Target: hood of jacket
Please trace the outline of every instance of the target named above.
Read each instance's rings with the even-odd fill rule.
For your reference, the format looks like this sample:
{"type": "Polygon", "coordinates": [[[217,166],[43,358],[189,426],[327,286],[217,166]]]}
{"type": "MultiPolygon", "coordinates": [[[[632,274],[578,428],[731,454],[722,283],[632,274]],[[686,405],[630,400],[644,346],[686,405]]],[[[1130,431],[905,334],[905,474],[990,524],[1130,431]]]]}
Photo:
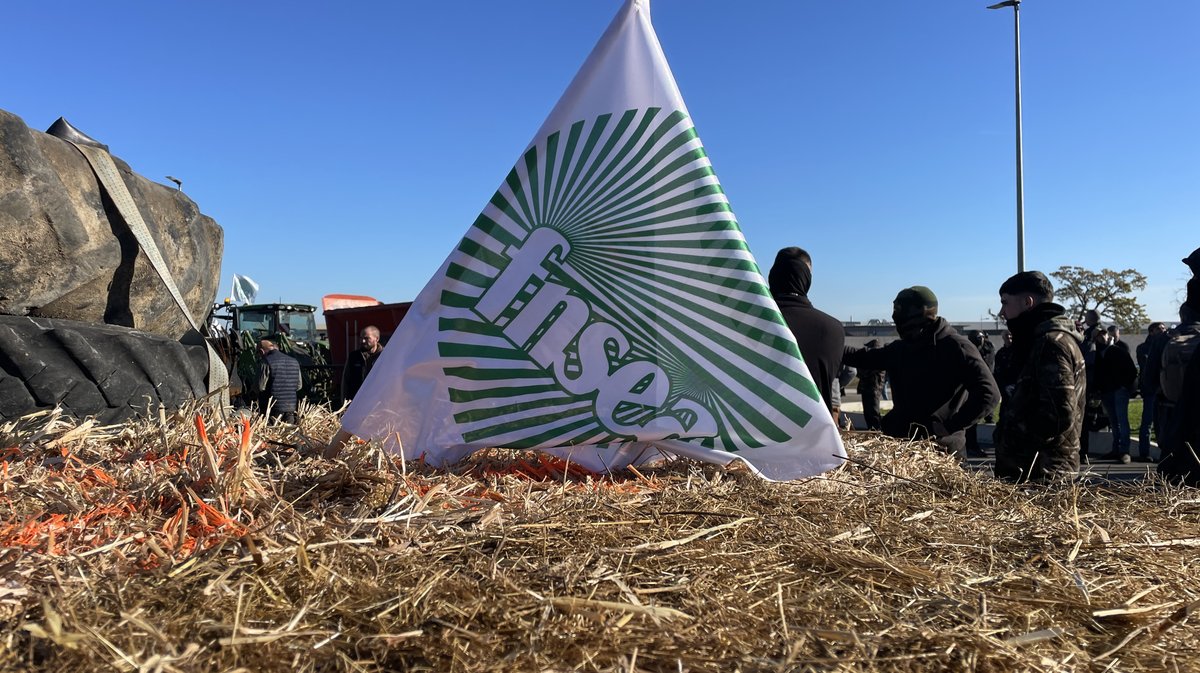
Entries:
{"type": "Polygon", "coordinates": [[[898,331],[903,341],[915,344],[927,344],[932,345],[941,339],[959,334],[943,317],[922,317],[914,319],[904,326],[898,326],[898,331]]]}
{"type": "Polygon", "coordinates": [[[1082,345],[1083,341],[1083,336],[1078,330],[1073,320],[1066,316],[1066,312],[1064,308],[1055,304],[1050,304],[1062,310],[1061,312],[1053,316],[1038,323],[1034,329],[1034,336],[1039,337],[1054,332],[1061,332],[1071,337],[1078,345],[1082,345]]]}
{"type": "Polygon", "coordinates": [[[807,264],[798,259],[791,259],[777,258],[769,271],[768,280],[769,290],[774,297],[798,297],[807,299],[807,295],[812,283],[812,273],[807,264]]]}
{"type": "Polygon", "coordinates": [[[1013,337],[1014,345],[1028,347],[1033,339],[1053,331],[1063,332],[1071,336],[1077,343],[1082,344],[1085,338],[1078,330],[1073,321],[1067,317],[1065,308],[1057,303],[1047,302],[1033,307],[1020,315],[1007,321],[1008,330],[1013,337]]]}

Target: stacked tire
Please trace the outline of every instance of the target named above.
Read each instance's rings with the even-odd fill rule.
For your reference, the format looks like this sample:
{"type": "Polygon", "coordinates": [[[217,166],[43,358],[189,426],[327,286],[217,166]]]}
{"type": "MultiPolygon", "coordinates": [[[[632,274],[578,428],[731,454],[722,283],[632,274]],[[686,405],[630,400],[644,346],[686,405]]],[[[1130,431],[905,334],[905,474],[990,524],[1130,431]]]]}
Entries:
{"type": "Polygon", "coordinates": [[[173,409],[207,394],[208,361],[204,346],[188,346],[164,337],[122,327],[65,320],[0,315],[0,422],[61,405],[65,412],[79,419],[93,417],[103,425],[141,416],[156,415],[160,405],[173,409]]]}

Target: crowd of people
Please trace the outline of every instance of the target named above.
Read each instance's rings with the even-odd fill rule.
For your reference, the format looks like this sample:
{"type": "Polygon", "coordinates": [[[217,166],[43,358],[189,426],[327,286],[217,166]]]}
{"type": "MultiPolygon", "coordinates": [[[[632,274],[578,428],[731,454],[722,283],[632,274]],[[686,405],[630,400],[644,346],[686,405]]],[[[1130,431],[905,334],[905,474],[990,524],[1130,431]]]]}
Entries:
{"type": "MultiPolygon", "coordinates": [[[[1183,260],[1193,272],[1176,327],[1153,323],[1144,342],[1132,352],[1116,325],[1105,327],[1097,311],[1086,311],[1078,324],[1054,298],[1054,288],[1044,273],[1024,270],[999,285],[1000,316],[1006,323],[1002,346],[997,352],[983,332],[962,335],[938,314],[938,298],[929,287],[915,286],[900,290],[893,302],[892,320],[900,337],[885,345],[874,338],[860,348],[847,346],[842,322],[814,307],[808,296],[813,280],[811,255],[799,247],[780,249],[768,275],[769,289],[831,414],[840,427],[846,427],[840,404],[851,371],[857,370],[866,428],[899,438],[929,439],[961,459],[980,452],[976,425],[994,419],[995,476],[1016,482],[1072,479],[1089,456],[1088,436],[1105,426],[1112,430],[1112,451],[1100,458],[1131,463],[1130,399],[1139,396],[1145,401],[1138,431],[1138,460],[1151,461],[1151,434],[1158,441],[1158,472],[1172,478],[1200,484],[1200,460],[1195,449],[1200,442],[1200,357],[1193,357],[1200,342],[1200,248],[1183,260]],[[886,386],[891,388],[892,410],[883,415],[879,406],[886,386]]],[[[262,410],[278,421],[294,422],[302,379],[299,364],[268,338],[259,342],[260,366],[252,389],[262,410]]],[[[382,351],[379,329],[367,326],[359,335],[359,345],[344,369],[341,388],[345,402],[353,399],[382,351]]],[[[327,455],[336,455],[337,440],[327,455]]]]}
{"type": "MultiPolygon", "coordinates": [[[[277,338],[268,337],[260,340],[257,347],[258,365],[256,376],[250,383],[249,390],[253,404],[272,421],[295,424],[300,393],[304,385],[300,364],[294,357],[280,350],[277,338]]],[[[383,350],[380,330],[375,326],[367,326],[360,331],[358,348],[350,354],[342,372],[340,389],[343,402],[349,403],[358,392],[383,350]]]]}
{"type": "Polygon", "coordinates": [[[1082,460],[1088,460],[1089,433],[1109,426],[1114,446],[1102,459],[1132,462],[1129,399],[1140,395],[1145,400],[1139,432],[1138,460],[1151,461],[1151,433],[1159,445],[1158,472],[1172,478],[1200,484],[1200,464],[1195,449],[1200,441],[1200,358],[1192,357],[1200,341],[1200,248],[1182,261],[1193,271],[1176,328],[1155,322],[1135,354],[1122,339],[1119,326],[1102,326],[1099,313],[1089,310],[1078,324],[1054,298],[1054,287],[1042,272],[1028,271],[1015,274],[999,286],[1000,313],[1007,325],[1003,347],[993,353],[990,341],[981,331],[964,337],[938,315],[938,299],[931,289],[919,285],[901,290],[893,302],[893,321],[900,338],[884,345],[873,339],[862,348],[848,347],[837,319],[815,308],[807,296],[812,283],[812,259],[806,251],[793,247],[780,250],[768,276],[770,289],[834,418],[840,421],[842,385],[835,374],[845,367],[857,367],[866,428],[899,438],[927,438],[963,459],[979,450],[975,426],[998,412],[993,437],[996,476],[1017,482],[1075,478],[1082,460]],[[884,416],[879,409],[885,376],[890,383],[894,408],[884,416]]]}

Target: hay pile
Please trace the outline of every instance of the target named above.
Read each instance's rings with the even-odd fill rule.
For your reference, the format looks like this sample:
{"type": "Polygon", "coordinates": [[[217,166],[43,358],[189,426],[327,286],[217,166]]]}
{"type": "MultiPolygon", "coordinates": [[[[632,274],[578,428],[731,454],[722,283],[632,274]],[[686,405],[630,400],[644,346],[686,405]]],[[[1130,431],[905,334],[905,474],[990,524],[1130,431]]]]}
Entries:
{"type": "Polygon", "coordinates": [[[0,427],[2,522],[0,529],[0,670],[241,671],[701,671],[1092,671],[1195,670],[1199,659],[1200,496],[1161,484],[1089,484],[1053,489],[1009,486],[963,470],[927,445],[848,435],[852,463],[822,479],[780,485],[686,461],[603,479],[554,460],[501,452],[477,455],[453,475],[391,461],[369,445],[356,448],[337,463],[300,455],[334,433],[336,418],[310,410],[301,429],[273,428],[184,413],[137,425],[99,428],[47,415],[0,427]]]}

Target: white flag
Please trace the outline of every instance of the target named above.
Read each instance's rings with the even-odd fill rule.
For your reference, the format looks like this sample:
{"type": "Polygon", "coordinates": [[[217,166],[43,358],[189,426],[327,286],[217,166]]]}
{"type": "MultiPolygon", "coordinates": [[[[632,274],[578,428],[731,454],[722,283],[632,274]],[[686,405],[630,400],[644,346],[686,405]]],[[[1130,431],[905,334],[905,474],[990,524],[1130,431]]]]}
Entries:
{"type": "Polygon", "coordinates": [[[238,274],[233,275],[231,298],[234,303],[243,304],[252,304],[259,290],[258,284],[248,277],[238,274]]]}
{"type": "Polygon", "coordinates": [[[812,475],[839,465],[845,456],[839,435],[742,235],[689,116],[653,30],[646,0],[627,1],[496,194],[416,300],[343,418],[343,428],[361,437],[382,440],[388,448],[438,465],[452,463],[483,447],[545,450],[597,471],[620,468],[667,453],[723,464],[740,459],[763,477],[784,480],[812,475]]]}

